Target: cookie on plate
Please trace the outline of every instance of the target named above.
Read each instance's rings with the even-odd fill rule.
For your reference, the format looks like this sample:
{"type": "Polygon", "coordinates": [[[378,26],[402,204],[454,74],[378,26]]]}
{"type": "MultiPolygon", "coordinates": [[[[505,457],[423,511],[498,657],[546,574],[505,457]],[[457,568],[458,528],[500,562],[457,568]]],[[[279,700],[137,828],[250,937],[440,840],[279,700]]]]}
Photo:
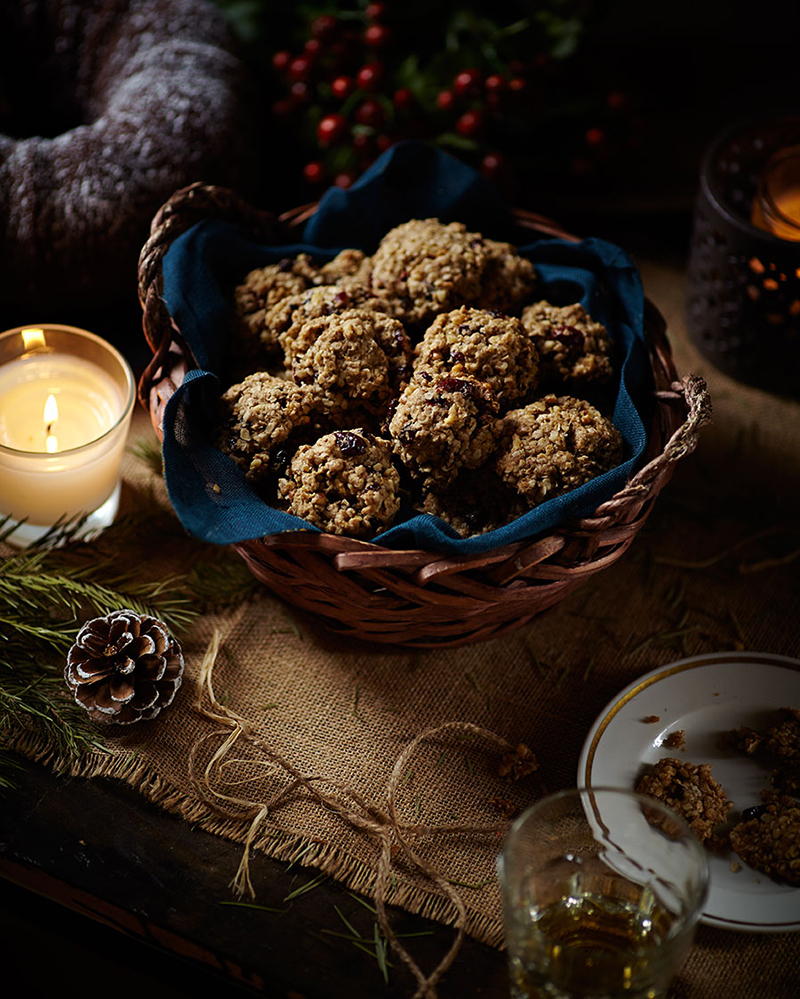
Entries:
{"type": "Polygon", "coordinates": [[[730,844],[734,851],[750,866],[776,880],[800,887],[800,801],[795,797],[773,791],[762,792],[763,807],[757,809],[758,815],[736,824],[730,831],[730,844]]]}
{"type": "Polygon", "coordinates": [[[725,844],[725,838],[720,835],[720,828],[726,823],[731,804],[719,782],[713,777],[711,764],[694,764],[671,757],[660,759],[641,774],[635,784],[635,791],[662,802],[683,817],[701,842],[710,848],[719,849],[725,844]]]}

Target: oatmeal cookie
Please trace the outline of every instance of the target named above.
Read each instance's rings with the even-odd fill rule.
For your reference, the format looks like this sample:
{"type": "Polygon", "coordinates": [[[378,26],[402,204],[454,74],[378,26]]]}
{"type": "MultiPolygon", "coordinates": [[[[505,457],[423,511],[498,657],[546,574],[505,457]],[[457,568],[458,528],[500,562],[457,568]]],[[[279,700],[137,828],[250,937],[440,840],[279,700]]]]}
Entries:
{"type": "Polygon", "coordinates": [[[470,376],[486,383],[503,403],[512,402],[526,395],[537,384],[538,356],[519,319],[491,311],[463,306],[458,309],[439,315],[428,328],[416,348],[414,366],[415,373],[425,371],[439,377],[450,375],[457,377],[470,376]]]}
{"type": "Polygon", "coordinates": [[[381,241],[372,259],[371,282],[373,292],[386,301],[391,314],[403,321],[419,323],[431,320],[435,315],[478,300],[481,292],[481,282],[486,260],[485,242],[481,234],[468,232],[463,224],[454,222],[446,225],[434,218],[406,222],[389,231],[381,241]]]}
{"type": "Polygon", "coordinates": [[[800,887],[800,801],[791,796],[771,791],[764,791],[762,797],[765,807],[759,810],[758,817],[747,819],[735,825],[730,832],[731,847],[743,861],[772,878],[800,887]]]}
{"type": "Polygon", "coordinates": [[[345,286],[361,284],[366,288],[369,283],[369,275],[371,271],[371,259],[361,250],[350,248],[341,251],[330,261],[321,266],[314,280],[314,284],[341,284],[345,286]]]}
{"type": "Polygon", "coordinates": [[[247,376],[240,382],[230,387],[220,398],[220,421],[216,445],[240,466],[250,481],[260,481],[268,476],[271,468],[270,457],[276,447],[286,441],[296,428],[309,424],[320,404],[319,396],[313,390],[265,372],[257,372],[247,376]]]}
{"type": "Polygon", "coordinates": [[[348,310],[306,321],[290,338],[287,334],[282,340],[286,349],[286,361],[296,382],[315,386],[325,398],[326,408],[341,411],[361,404],[373,412],[379,412],[387,404],[406,368],[410,349],[401,323],[389,316],[358,310],[348,310]]]}
{"type": "Polygon", "coordinates": [[[280,346],[285,352],[290,348],[291,340],[299,331],[304,323],[310,320],[356,308],[370,310],[386,311],[381,303],[374,299],[364,287],[348,285],[344,283],[313,286],[298,294],[288,296],[266,311],[261,336],[262,342],[267,346],[280,346]]]}
{"type": "Polygon", "coordinates": [[[399,474],[393,463],[391,444],[362,429],[335,431],[323,436],[312,445],[300,445],[278,484],[278,494],[290,513],[307,521],[325,532],[356,537],[370,536],[388,527],[399,510],[399,474]]]}
{"type": "Polygon", "coordinates": [[[481,278],[481,290],[477,304],[482,308],[510,313],[516,312],[526,300],[529,300],[535,289],[538,277],[534,266],[531,261],[521,255],[512,244],[489,239],[485,239],[486,259],[481,278]]]}
{"type": "Polygon", "coordinates": [[[722,846],[723,840],[718,838],[718,828],[726,822],[731,805],[722,787],[712,775],[711,764],[694,764],[667,756],[659,760],[642,774],[636,782],[635,791],[660,801],[682,816],[703,844],[713,849],[722,846]]]}
{"type": "Polygon", "coordinates": [[[421,496],[417,507],[423,512],[437,517],[449,524],[461,537],[469,537],[496,529],[510,522],[525,512],[527,507],[518,494],[508,488],[490,466],[484,465],[476,470],[461,470],[449,486],[439,489],[426,489],[421,496]]]}
{"type": "Polygon", "coordinates": [[[522,323],[538,350],[540,361],[540,379],[543,384],[562,383],[573,385],[608,382],[612,375],[611,353],[612,341],[605,327],[591,317],[580,303],[559,307],[543,301],[525,307],[522,313],[522,323]]]}
{"type": "Polygon", "coordinates": [[[445,377],[428,383],[412,380],[399,398],[389,423],[389,431],[396,453],[415,478],[423,480],[429,487],[446,485],[453,480],[460,469],[476,468],[484,464],[494,451],[500,424],[497,399],[485,384],[472,378],[445,377]]]}
{"type": "Polygon", "coordinates": [[[567,396],[560,397],[550,394],[541,399],[506,414],[496,461],[497,470],[503,480],[524,495],[531,506],[571,490],[619,464],[622,456],[622,437],[613,424],[588,402],[567,396]]]}
{"type": "Polygon", "coordinates": [[[766,765],[773,767],[770,780],[773,787],[785,793],[796,795],[800,795],[800,709],[785,707],[776,712],[771,724],[761,731],[743,725],[727,734],[726,743],[741,752],[758,757],[766,765]]]}
{"type": "MultiPolygon", "coordinates": [[[[234,290],[234,305],[238,323],[237,332],[238,345],[244,353],[252,355],[259,344],[265,321],[265,313],[287,297],[301,293],[311,286],[319,273],[310,256],[301,253],[296,258],[286,258],[276,263],[251,270],[234,290]]],[[[275,347],[276,343],[262,345],[275,347]]]]}

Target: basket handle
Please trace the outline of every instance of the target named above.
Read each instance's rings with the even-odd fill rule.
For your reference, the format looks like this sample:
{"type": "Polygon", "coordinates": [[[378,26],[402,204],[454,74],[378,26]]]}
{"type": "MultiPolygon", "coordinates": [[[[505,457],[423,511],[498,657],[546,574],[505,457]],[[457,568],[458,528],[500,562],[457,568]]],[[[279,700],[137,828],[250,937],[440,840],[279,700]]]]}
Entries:
{"type": "Polygon", "coordinates": [[[194,363],[190,350],[169,314],[163,299],[163,258],[175,239],[198,222],[209,220],[223,220],[243,225],[258,239],[269,242],[281,239],[281,224],[274,214],[255,207],[228,188],[196,182],[176,191],[158,210],[151,223],[149,237],[140,252],[138,266],[138,297],[143,313],[142,322],[144,334],[153,354],[140,379],[138,388],[139,400],[146,409],[159,374],[165,375],[168,355],[176,349],[194,363]]]}

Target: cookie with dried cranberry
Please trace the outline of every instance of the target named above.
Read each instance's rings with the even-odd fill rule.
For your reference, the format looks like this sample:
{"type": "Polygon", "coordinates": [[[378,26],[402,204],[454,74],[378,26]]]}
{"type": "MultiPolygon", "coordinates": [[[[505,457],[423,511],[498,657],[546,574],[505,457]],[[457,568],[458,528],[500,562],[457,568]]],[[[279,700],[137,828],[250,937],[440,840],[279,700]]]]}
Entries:
{"type": "Polygon", "coordinates": [[[419,379],[413,378],[399,398],[388,425],[395,452],[414,478],[430,488],[449,484],[461,469],[477,468],[485,463],[494,452],[501,423],[497,398],[487,385],[471,377],[456,378],[451,376],[436,379],[424,371],[419,379]]]}
{"type": "Polygon", "coordinates": [[[220,417],[216,445],[236,462],[249,480],[256,482],[264,480],[271,472],[271,458],[276,448],[286,441],[296,429],[310,424],[321,404],[319,396],[314,390],[265,372],[256,372],[245,377],[242,381],[231,386],[220,398],[220,417]]]}
{"type": "Polygon", "coordinates": [[[360,310],[347,310],[343,312],[305,321],[293,334],[282,336],[287,364],[295,381],[299,384],[315,386],[325,401],[326,409],[342,411],[361,405],[376,413],[385,408],[405,374],[410,354],[410,348],[401,322],[386,315],[360,310]]]}
{"type": "Polygon", "coordinates": [[[503,404],[511,403],[524,396],[536,386],[538,370],[538,356],[519,319],[496,312],[463,306],[458,309],[439,315],[427,329],[415,350],[414,372],[427,371],[435,376],[472,377],[487,384],[503,404]]]}
{"type": "Polygon", "coordinates": [[[481,279],[481,290],[477,304],[481,308],[510,313],[515,313],[520,309],[525,301],[529,301],[535,290],[539,278],[532,262],[520,254],[512,244],[489,239],[484,240],[486,256],[481,279]]]}
{"type": "Polygon", "coordinates": [[[351,285],[343,283],[313,286],[301,293],[288,296],[266,311],[261,338],[265,345],[276,345],[286,353],[290,348],[291,340],[307,321],[357,308],[361,309],[386,311],[382,304],[372,297],[367,288],[360,285],[351,285]]]}
{"type": "Polygon", "coordinates": [[[478,300],[487,255],[483,235],[468,231],[462,223],[444,224],[435,218],[412,220],[395,227],[384,236],[372,258],[371,271],[371,285],[373,292],[387,303],[388,310],[401,321],[413,323],[429,322],[438,314],[478,300]]]}
{"type": "Polygon", "coordinates": [[[522,313],[522,324],[538,350],[540,367],[540,380],[543,385],[561,383],[573,386],[605,383],[611,379],[613,372],[611,360],[612,340],[605,327],[591,317],[580,303],[556,307],[545,300],[526,306],[522,313]]]}
{"type": "Polygon", "coordinates": [[[726,821],[731,805],[723,788],[713,776],[711,764],[695,764],[670,757],[660,759],[640,775],[635,784],[635,791],[662,802],[683,817],[700,840],[710,848],[721,848],[726,841],[719,831],[726,821]]]}
{"type": "Polygon", "coordinates": [[[299,446],[278,483],[278,498],[290,513],[309,522],[324,532],[355,537],[369,537],[390,526],[400,507],[400,475],[394,464],[391,444],[362,429],[336,431],[320,437],[314,444],[299,446]]]}
{"type": "Polygon", "coordinates": [[[796,797],[766,790],[762,795],[763,806],[756,808],[757,815],[737,823],[730,831],[730,843],[733,850],[750,866],[776,880],[800,887],[800,802],[796,797]]]}
{"type": "Polygon", "coordinates": [[[266,312],[288,296],[300,294],[313,284],[318,275],[318,270],[308,254],[300,254],[294,258],[286,258],[276,263],[251,270],[234,290],[234,305],[238,323],[238,338],[243,352],[253,354],[254,347],[259,346],[261,334],[264,328],[266,312]]]}
{"type": "Polygon", "coordinates": [[[524,407],[508,412],[505,416],[495,466],[503,481],[523,495],[531,507],[575,488],[618,465],[622,457],[622,437],[612,423],[587,401],[567,396],[549,394],[524,407]]]}

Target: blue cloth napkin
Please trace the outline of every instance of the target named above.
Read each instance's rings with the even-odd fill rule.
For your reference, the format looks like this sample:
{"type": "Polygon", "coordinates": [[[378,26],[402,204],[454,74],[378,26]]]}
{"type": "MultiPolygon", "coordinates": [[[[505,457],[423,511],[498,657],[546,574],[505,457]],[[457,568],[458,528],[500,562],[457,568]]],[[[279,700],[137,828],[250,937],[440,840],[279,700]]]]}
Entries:
{"type": "Polygon", "coordinates": [[[191,371],[165,407],[163,452],[166,483],[170,500],[185,530],[203,540],[224,545],[287,531],[318,530],[307,522],[268,506],[252,489],[234,462],[211,445],[210,431],[222,385],[219,379],[232,322],[232,290],[249,270],[304,251],[322,263],[349,246],[371,253],[388,229],[412,218],[436,217],[445,222],[460,221],[487,236],[512,241],[535,265],[540,278],[537,297],[563,303],[577,300],[614,335],[617,373],[613,419],[624,439],[624,459],[621,465],[568,493],[543,503],[512,523],[488,533],[462,540],[448,525],[429,515],[412,515],[370,540],[392,549],[419,548],[446,553],[477,553],[544,534],[566,519],[585,516],[625,485],[644,453],[651,400],[652,379],[643,334],[643,292],[638,272],[629,257],[615,245],[592,238],[576,243],[553,238],[530,239],[489,182],[455,158],[422,143],[406,142],[389,149],[349,190],[333,188],[326,192],[296,245],[266,246],[255,243],[233,223],[201,222],[176,239],[163,259],[164,299],[200,368],[191,371]]]}

